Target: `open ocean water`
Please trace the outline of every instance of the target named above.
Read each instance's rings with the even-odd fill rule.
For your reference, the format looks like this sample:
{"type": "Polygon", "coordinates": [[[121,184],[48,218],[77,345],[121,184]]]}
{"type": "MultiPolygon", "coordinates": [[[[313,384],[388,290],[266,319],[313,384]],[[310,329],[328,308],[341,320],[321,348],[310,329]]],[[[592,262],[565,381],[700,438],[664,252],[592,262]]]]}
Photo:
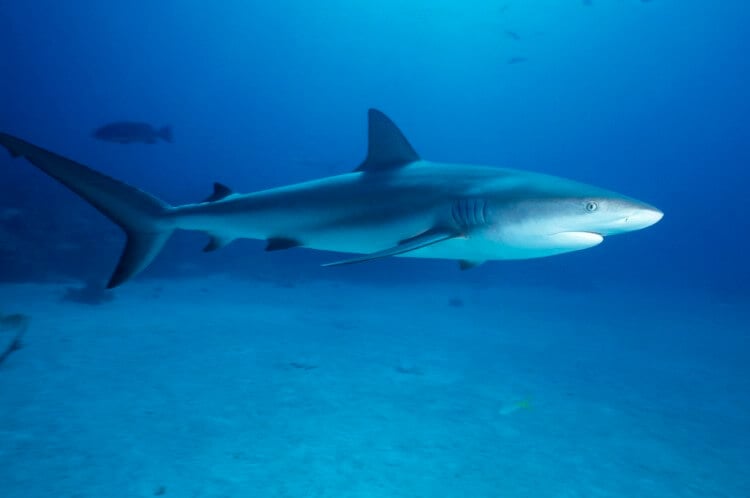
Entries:
{"type": "MultiPolygon", "coordinates": [[[[395,257],[327,269],[320,265],[353,256],[299,247],[264,252],[266,241],[240,240],[205,254],[206,234],[177,231],[146,270],[114,289],[104,290],[125,243],[123,231],[81,199],[13,153],[33,154],[0,134],[0,261],[0,498],[280,497],[571,498],[575,497],[742,498],[750,495],[750,266],[747,261],[750,116],[750,3],[738,0],[557,0],[242,2],[0,2],[0,131],[49,149],[177,205],[206,200],[217,182],[241,194],[351,172],[361,164],[368,150],[368,108],[379,109],[392,118],[421,157],[432,161],[493,165],[570,178],[640,199],[664,212],[664,219],[646,229],[609,237],[594,248],[544,258],[488,262],[462,272],[454,260],[395,257]]],[[[395,193],[377,212],[409,203],[395,193]]],[[[291,216],[303,219],[311,208],[290,203],[291,216]]],[[[291,237],[275,234],[276,248],[295,245],[291,237]]],[[[452,216],[472,219],[464,202],[452,216]]]]}

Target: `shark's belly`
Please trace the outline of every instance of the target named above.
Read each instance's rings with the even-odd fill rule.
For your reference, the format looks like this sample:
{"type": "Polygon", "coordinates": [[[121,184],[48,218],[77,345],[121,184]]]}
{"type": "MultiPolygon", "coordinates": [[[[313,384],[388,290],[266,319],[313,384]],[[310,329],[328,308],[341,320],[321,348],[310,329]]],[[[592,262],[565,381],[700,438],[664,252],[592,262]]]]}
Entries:
{"type": "Polygon", "coordinates": [[[497,241],[484,239],[477,237],[469,237],[467,238],[458,238],[445,241],[400,255],[402,257],[448,259],[475,261],[508,260],[529,259],[549,256],[553,254],[559,254],[559,251],[542,251],[534,249],[507,245],[497,241]]]}
{"type": "MultiPolygon", "coordinates": [[[[434,226],[432,222],[416,221],[410,226],[373,227],[368,230],[340,230],[311,234],[304,246],[311,249],[360,254],[370,254],[396,246],[400,241],[420,234],[434,226]]],[[[548,256],[550,252],[509,245],[484,237],[480,234],[470,234],[465,237],[457,237],[398,255],[396,257],[466,260],[475,261],[525,259],[548,256]]]]}

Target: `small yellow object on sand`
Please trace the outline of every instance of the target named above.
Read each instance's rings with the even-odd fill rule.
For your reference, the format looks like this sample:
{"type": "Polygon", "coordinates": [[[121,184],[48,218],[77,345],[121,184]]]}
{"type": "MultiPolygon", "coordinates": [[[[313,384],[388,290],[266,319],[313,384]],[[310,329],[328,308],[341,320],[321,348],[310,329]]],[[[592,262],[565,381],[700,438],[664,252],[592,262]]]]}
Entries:
{"type": "Polygon", "coordinates": [[[520,410],[525,409],[530,409],[533,407],[532,403],[530,399],[522,399],[514,402],[506,403],[499,409],[499,414],[505,416],[510,415],[520,410]]]}

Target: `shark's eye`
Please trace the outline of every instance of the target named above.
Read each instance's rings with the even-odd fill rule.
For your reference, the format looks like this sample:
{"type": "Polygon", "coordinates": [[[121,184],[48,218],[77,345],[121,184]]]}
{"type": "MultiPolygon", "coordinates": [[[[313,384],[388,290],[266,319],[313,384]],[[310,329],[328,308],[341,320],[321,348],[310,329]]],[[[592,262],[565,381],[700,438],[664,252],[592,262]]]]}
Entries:
{"type": "Polygon", "coordinates": [[[587,212],[593,212],[597,210],[598,209],[598,205],[597,203],[593,201],[590,201],[586,203],[586,207],[585,207],[587,212]]]}

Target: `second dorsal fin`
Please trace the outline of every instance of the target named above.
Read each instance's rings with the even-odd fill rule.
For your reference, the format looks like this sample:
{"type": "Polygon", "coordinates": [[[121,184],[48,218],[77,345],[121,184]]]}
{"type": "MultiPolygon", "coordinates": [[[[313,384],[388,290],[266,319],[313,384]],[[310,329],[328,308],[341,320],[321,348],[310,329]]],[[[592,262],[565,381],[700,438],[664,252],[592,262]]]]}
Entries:
{"type": "Polygon", "coordinates": [[[371,172],[395,169],[419,160],[420,158],[403,134],[393,122],[393,121],[380,111],[375,109],[370,109],[368,113],[368,152],[366,158],[356,171],[371,172]]]}
{"type": "Polygon", "coordinates": [[[220,183],[215,182],[213,186],[214,188],[212,194],[202,202],[214,202],[225,198],[234,192],[228,187],[220,183]]]}

